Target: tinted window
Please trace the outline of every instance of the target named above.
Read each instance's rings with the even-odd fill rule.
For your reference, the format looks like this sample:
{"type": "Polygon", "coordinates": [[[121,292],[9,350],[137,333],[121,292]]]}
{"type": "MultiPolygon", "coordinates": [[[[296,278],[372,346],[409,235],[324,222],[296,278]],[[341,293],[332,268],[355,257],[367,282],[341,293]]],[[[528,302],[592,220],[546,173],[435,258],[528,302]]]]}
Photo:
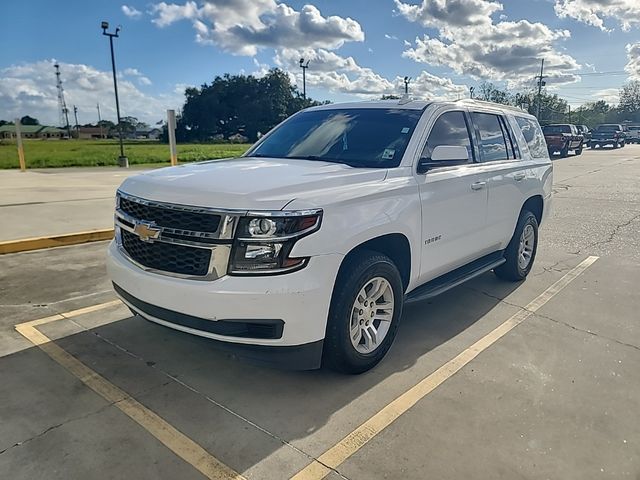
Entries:
{"type": "Polygon", "coordinates": [[[617,125],[598,125],[595,130],[599,132],[614,132],[620,130],[620,127],[617,125]]]}
{"type": "Polygon", "coordinates": [[[430,133],[424,150],[421,156],[423,158],[430,158],[434,148],[439,145],[456,146],[463,146],[467,148],[468,154],[470,159],[474,158],[469,132],[464,116],[464,112],[459,111],[443,113],[436,121],[430,133]]]}
{"type": "Polygon", "coordinates": [[[550,125],[543,127],[543,132],[546,134],[552,134],[571,133],[571,127],[568,125],[550,125]]]}
{"type": "Polygon", "coordinates": [[[532,118],[522,117],[516,116],[516,121],[521,130],[529,148],[530,153],[533,158],[542,158],[547,157],[548,154],[545,140],[541,129],[537,121],[532,118]]]}
{"type": "Polygon", "coordinates": [[[504,160],[509,159],[507,149],[502,127],[501,126],[499,116],[492,114],[480,113],[474,112],[472,115],[473,120],[479,131],[480,137],[480,148],[482,161],[489,161],[504,160]]]}
{"type": "Polygon", "coordinates": [[[408,143],[422,112],[417,110],[397,109],[361,108],[363,109],[334,109],[302,112],[283,123],[263,141],[247,152],[246,156],[303,159],[313,161],[324,161],[347,164],[356,167],[394,167],[399,165],[408,143]]]}

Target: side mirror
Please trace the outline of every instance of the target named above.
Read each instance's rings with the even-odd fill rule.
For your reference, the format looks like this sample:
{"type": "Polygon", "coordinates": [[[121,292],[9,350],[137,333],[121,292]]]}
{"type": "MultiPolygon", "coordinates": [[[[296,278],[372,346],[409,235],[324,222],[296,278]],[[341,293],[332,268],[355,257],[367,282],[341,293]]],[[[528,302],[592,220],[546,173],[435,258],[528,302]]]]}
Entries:
{"type": "Polygon", "coordinates": [[[417,170],[420,173],[425,173],[430,169],[439,167],[460,165],[469,163],[470,159],[468,149],[464,146],[458,146],[440,145],[435,147],[430,158],[420,158],[417,170]]]}

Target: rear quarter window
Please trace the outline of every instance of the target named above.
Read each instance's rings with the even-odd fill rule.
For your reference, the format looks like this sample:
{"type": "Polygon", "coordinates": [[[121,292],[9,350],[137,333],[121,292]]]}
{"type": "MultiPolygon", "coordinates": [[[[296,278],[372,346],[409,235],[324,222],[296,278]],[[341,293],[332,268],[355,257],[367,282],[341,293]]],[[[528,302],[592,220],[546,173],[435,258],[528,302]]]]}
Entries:
{"type": "Polygon", "coordinates": [[[547,152],[547,148],[542,131],[537,120],[531,118],[516,116],[515,119],[528,145],[530,153],[533,158],[546,158],[548,154],[547,152]]]}

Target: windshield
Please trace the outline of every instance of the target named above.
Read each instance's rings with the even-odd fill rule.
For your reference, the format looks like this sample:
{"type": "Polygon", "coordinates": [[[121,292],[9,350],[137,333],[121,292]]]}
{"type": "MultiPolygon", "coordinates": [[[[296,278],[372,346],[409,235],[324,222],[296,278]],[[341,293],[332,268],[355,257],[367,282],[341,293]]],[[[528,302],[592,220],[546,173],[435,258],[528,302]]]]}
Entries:
{"type": "Polygon", "coordinates": [[[247,152],[245,156],[261,157],[292,158],[342,163],[355,167],[373,167],[386,168],[398,166],[417,123],[422,113],[420,110],[367,108],[358,109],[335,109],[301,112],[283,123],[265,139],[247,152]]]}
{"type": "Polygon", "coordinates": [[[598,132],[614,132],[620,129],[618,125],[599,125],[601,126],[597,126],[595,130],[598,132]]]}
{"type": "Polygon", "coordinates": [[[543,128],[543,132],[546,134],[554,134],[571,133],[571,129],[570,126],[566,125],[549,125],[544,127],[543,128]]]}

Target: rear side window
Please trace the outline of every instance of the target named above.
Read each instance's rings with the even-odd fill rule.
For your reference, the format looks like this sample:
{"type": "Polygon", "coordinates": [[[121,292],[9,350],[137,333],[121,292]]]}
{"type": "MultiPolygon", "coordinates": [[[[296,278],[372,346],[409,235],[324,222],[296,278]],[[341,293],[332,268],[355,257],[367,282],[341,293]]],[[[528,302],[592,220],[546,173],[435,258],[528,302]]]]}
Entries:
{"type": "Polygon", "coordinates": [[[530,153],[533,158],[545,158],[548,154],[545,140],[541,129],[536,119],[517,116],[515,118],[517,123],[521,130],[529,148],[530,153]]]}
{"type": "Polygon", "coordinates": [[[467,124],[463,111],[451,111],[443,114],[437,119],[430,133],[424,149],[421,158],[430,158],[434,148],[441,145],[452,146],[463,146],[467,148],[468,154],[470,159],[474,159],[474,154],[467,124]]]}
{"type": "Polygon", "coordinates": [[[478,129],[480,138],[481,161],[491,161],[508,160],[509,158],[507,147],[507,143],[499,115],[474,112],[471,114],[474,123],[478,129]]]}

